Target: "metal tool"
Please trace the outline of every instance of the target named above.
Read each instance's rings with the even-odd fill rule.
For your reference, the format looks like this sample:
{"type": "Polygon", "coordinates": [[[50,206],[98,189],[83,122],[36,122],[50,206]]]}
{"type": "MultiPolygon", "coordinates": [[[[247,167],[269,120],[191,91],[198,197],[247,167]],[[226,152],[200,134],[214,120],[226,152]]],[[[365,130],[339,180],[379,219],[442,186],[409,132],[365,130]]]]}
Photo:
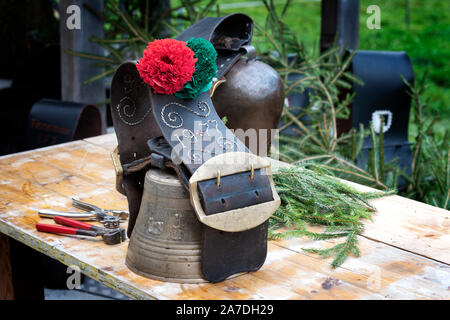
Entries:
{"type": "Polygon", "coordinates": [[[110,212],[114,217],[118,217],[121,220],[127,220],[129,216],[129,212],[128,211],[120,210],[107,209],[103,209],[97,206],[84,202],[81,201],[76,198],[72,198],[72,204],[73,206],[82,210],[94,212],[101,214],[108,215],[110,212]]]}
{"type": "Polygon", "coordinates": [[[37,212],[41,218],[53,218],[58,216],[70,218],[75,220],[94,221],[98,221],[102,223],[106,227],[104,228],[113,229],[118,228],[120,224],[120,219],[117,217],[96,212],[89,212],[85,213],[81,212],[65,212],[48,209],[41,209],[37,212]]]}
{"type": "Polygon", "coordinates": [[[40,209],[38,212],[39,216],[43,218],[52,218],[56,216],[66,217],[77,220],[95,220],[101,222],[106,228],[111,229],[119,228],[121,220],[126,220],[129,215],[127,211],[119,210],[107,210],[91,204],[83,202],[75,198],[72,198],[72,205],[77,208],[81,209],[88,212],[65,212],[48,209],[40,209]]]}
{"type": "Polygon", "coordinates": [[[126,238],[125,229],[121,228],[112,229],[108,229],[96,226],[86,223],[68,218],[67,217],[55,216],[54,220],[58,225],[54,225],[39,223],[35,224],[38,231],[51,233],[62,234],[81,235],[93,237],[101,236],[104,242],[109,245],[117,244],[123,242],[126,238]]]}

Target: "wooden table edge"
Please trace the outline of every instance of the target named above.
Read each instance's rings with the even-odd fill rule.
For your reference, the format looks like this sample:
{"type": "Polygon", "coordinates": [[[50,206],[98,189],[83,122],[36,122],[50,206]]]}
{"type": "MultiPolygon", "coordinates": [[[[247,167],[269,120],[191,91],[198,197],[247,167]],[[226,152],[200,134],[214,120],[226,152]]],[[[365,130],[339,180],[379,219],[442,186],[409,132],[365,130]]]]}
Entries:
{"type": "Polygon", "coordinates": [[[63,250],[55,250],[55,246],[47,243],[29,233],[25,230],[11,224],[0,219],[0,232],[52,258],[57,260],[67,266],[77,266],[80,270],[80,272],[108,287],[131,298],[142,300],[146,299],[157,300],[159,299],[151,295],[144,291],[132,286],[103,270],[99,269],[92,265],[84,262],[75,256],[63,250]]]}
{"type": "MultiPolygon", "coordinates": [[[[15,239],[36,250],[59,261],[68,266],[73,265],[78,266],[81,272],[107,286],[132,298],[139,299],[167,299],[163,296],[158,298],[144,290],[142,290],[121,280],[115,276],[109,274],[103,270],[93,266],[93,265],[82,261],[75,256],[63,250],[55,251],[55,245],[46,243],[23,229],[7,222],[8,221],[0,220],[0,232],[15,239]]],[[[384,241],[372,238],[363,234],[359,235],[370,241],[381,243],[399,250],[407,252],[421,258],[430,260],[447,265],[448,263],[392,244],[384,241]]],[[[96,143],[95,137],[93,138],[85,139],[38,149],[39,151],[62,147],[66,145],[74,145],[86,143],[103,149],[107,151],[112,151],[102,143],[96,143]]],[[[365,191],[378,191],[375,189],[357,184],[350,181],[342,180],[343,183],[347,183],[357,188],[360,187],[365,191]]],[[[37,150],[31,150],[19,153],[0,157],[1,159],[19,155],[26,155],[34,152],[37,150]]],[[[288,164],[273,159],[269,159],[273,162],[278,162],[283,166],[288,166],[288,164]]],[[[289,248],[278,244],[274,242],[275,245],[284,249],[292,250],[289,248]]],[[[420,202],[409,199],[408,200],[426,205],[420,202]]],[[[104,135],[102,139],[109,138],[104,135]]],[[[394,194],[393,197],[401,197],[394,194]]],[[[447,210],[441,209],[447,213],[447,210]]]]}

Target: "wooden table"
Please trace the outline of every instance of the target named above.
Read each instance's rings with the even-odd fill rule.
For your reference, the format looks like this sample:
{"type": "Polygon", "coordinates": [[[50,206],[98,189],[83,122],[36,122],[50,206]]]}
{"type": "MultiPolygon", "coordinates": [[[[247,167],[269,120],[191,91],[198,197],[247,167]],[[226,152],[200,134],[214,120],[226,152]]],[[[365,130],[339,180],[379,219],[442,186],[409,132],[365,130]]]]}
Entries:
{"type": "MultiPolygon", "coordinates": [[[[127,209],[126,199],[114,189],[115,175],[109,153],[117,144],[115,135],[111,134],[46,148],[0,157],[0,232],[67,265],[78,265],[84,274],[124,294],[137,299],[450,299],[450,215],[448,211],[397,196],[392,196],[372,201],[379,211],[360,238],[361,258],[349,257],[341,267],[333,270],[330,265],[331,259],[324,260],[313,254],[303,252],[301,248],[322,247],[333,245],[332,241],[313,241],[303,238],[281,241],[270,241],[267,261],[259,271],[241,276],[216,284],[182,284],[166,283],[147,279],[131,272],[124,264],[128,242],[115,246],[107,246],[100,240],[88,240],[37,232],[34,226],[40,219],[37,214],[37,208],[71,209],[71,196],[78,195],[81,200],[93,203],[102,207],[127,209]]],[[[8,251],[4,242],[0,241],[0,287],[0,295],[8,296],[8,251]]]]}

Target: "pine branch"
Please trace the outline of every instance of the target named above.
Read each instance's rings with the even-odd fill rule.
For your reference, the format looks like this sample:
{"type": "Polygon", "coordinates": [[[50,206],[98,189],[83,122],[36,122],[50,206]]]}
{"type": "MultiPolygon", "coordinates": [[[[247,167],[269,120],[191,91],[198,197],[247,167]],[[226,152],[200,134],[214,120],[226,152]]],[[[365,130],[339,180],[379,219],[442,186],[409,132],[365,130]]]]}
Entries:
{"type": "Polygon", "coordinates": [[[345,237],[345,242],[337,245],[330,249],[305,249],[305,251],[313,252],[325,257],[335,256],[332,266],[336,267],[342,264],[350,253],[359,251],[357,247],[357,236],[365,229],[361,219],[370,219],[375,212],[374,207],[368,202],[371,199],[392,193],[376,192],[363,193],[341,182],[321,167],[309,164],[300,164],[289,168],[280,168],[274,175],[274,182],[282,203],[280,207],[270,219],[269,238],[274,239],[279,239],[297,236],[305,236],[314,240],[326,240],[345,237]],[[312,232],[308,230],[307,224],[322,225],[327,227],[324,232],[312,232]],[[286,227],[291,229],[282,231],[278,229],[286,227]]]}

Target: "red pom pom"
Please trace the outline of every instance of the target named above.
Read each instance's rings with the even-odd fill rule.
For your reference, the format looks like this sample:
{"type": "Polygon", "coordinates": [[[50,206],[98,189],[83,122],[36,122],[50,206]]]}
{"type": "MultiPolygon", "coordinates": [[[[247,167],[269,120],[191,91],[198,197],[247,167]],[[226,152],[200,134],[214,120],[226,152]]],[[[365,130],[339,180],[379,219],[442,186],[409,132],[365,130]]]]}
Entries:
{"type": "Polygon", "coordinates": [[[166,94],[173,94],[182,89],[185,83],[190,81],[195,70],[195,63],[197,60],[194,56],[194,52],[182,41],[171,39],[163,39],[161,40],[155,40],[149,43],[147,47],[144,51],[144,56],[140,59],[136,65],[142,79],[153,88],[155,93],[166,94]]]}

